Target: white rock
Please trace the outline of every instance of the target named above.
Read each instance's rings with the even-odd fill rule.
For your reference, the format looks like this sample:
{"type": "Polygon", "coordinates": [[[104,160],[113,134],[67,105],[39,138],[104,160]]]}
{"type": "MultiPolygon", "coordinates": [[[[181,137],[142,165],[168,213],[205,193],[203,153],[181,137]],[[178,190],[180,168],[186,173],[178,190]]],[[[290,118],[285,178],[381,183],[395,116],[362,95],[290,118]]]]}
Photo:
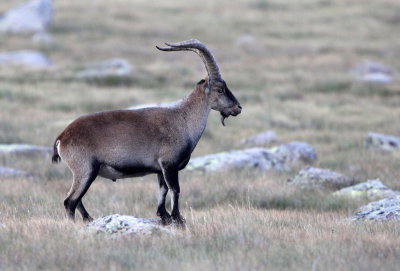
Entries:
{"type": "Polygon", "coordinates": [[[126,79],[132,77],[133,68],[131,64],[125,59],[121,59],[115,58],[117,59],[112,59],[92,64],[91,66],[86,69],[82,71],[77,73],[76,76],[78,79],[82,79],[90,81],[93,80],[93,81],[100,80],[105,80],[109,78],[115,78],[126,79]]]}
{"type": "Polygon", "coordinates": [[[282,171],[288,171],[289,169],[285,163],[285,161],[276,155],[263,148],[250,148],[252,149],[238,150],[214,154],[198,157],[191,159],[186,168],[187,170],[191,171],[193,170],[207,172],[220,171],[236,169],[258,169],[262,171],[268,171],[272,169],[282,171]]]}
{"type": "Polygon", "coordinates": [[[317,155],[314,147],[309,144],[305,142],[291,142],[286,144],[285,144],[269,149],[270,152],[274,153],[283,159],[288,163],[299,163],[310,164],[314,163],[317,159],[317,155]]]}
{"type": "Polygon", "coordinates": [[[37,146],[25,144],[0,144],[0,155],[18,155],[25,156],[40,155],[44,155],[46,156],[51,154],[52,152],[52,148],[48,147],[41,146],[37,146]]]}
{"type": "Polygon", "coordinates": [[[240,36],[236,39],[236,44],[239,46],[243,46],[255,44],[256,42],[256,38],[252,35],[249,34],[245,34],[240,36]]]}
{"type": "Polygon", "coordinates": [[[52,43],[53,42],[53,38],[52,37],[49,33],[45,32],[38,32],[33,35],[32,40],[34,43],[41,44],[45,44],[47,45],[52,43]]]}
{"type": "Polygon", "coordinates": [[[20,5],[10,10],[3,15],[0,19],[0,32],[19,33],[28,33],[45,32],[52,20],[53,15],[52,0],[35,0],[20,5]]]}
{"type": "Polygon", "coordinates": [[[30,174],[24,171],[22,171],[6,167],[1,167],[0,165],[0,179],[5,178],[3,179],[17,178],[21,178],[19,177],[26,178],[30,178],[31,176],[30,174]]]}
{"type": "Polygon", "coordinates": [[[381,134],[379,133],[369,132],[367,135],[365,142],[366,147],[372,147],[386,151],[389,151],[400,150],[400,137],[396,137],[394,136],[381,134]]]}
{"type": "Polygon", "coordinates": [[[86,226],[86,230],[90,232],[100,233],[104,233],[118,237],[122,235],[150,235],[160,233],[174,234],[170,227],[165,227],[160,225],[160,219],[151,219],[137,218],[132,216],[128,216],[124,215],[115,214],[96,219],[86,226]]]}
{"type": "Polygon", "coordinates": [[[353,72],[355,73],[357,81],[361,82],[365,82],[381,84],[391,83],[393,80],[392,76],[393,72],[392,68],[387,67],[383,64],[369,61],[366,61],[366,62],[358,64],[353,68],[353,72]]]}
{"type": "Polygon", "coordinates": [[[0,66],[20,66],[34,68],[47,68],[52,66],[52,62],[43,54],[37,51],[29,50],[24,50],[22,51],[17,51],[2,53],[0,53],[0,66]]]}
{"type": "Polygon", "coordinates": [[[400,222],[400,196],[395,196],[397,197],[392,197],[373,202],[370,203],[364,206],[360,207],[356,214],[351,217],[351,220],[372,221],[387,221],[392,220],[400,222]]]}
{"type": "Polygon", "coordinates": [[[333,193],[334,196],[341,196],[353,198],[359,198],[364,197],[369,199],[373,199],[377,200],[382,198],[393,197],[397,195],[397,193],[383,184],[379,179],[374,180],[369,180],[366,182],[360,183],[356,185],[344,188],[340,190],[333,193]]]}
{"type": "Polygon", "coordinates": [[[249,146],[264,146],[278,141],[278,138],[275,132],[276,131],[265,131],[265,132],[255,135],[251,137],[246,138],[241,141],[242,144],[249,146]]]}
{"type": "Polygon", "coordinates": [[[303,188],[340,188],[350,186],[354,181],[350,178],[341,174],[328,169],[316,168],[312,167],[308,167],[301,170],[296,176],[289,180],[289,184],[297,185],[303,188]]]}

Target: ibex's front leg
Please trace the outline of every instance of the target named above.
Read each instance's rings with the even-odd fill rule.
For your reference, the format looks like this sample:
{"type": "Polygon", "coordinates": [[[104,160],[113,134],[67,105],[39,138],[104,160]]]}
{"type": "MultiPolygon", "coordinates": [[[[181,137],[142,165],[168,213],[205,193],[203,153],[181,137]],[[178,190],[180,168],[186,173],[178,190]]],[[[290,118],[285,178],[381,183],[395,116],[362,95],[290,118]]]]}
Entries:
{"type": "Polygon", "coordinates": [[[180,226],[184,226],[184,220],[181,216],[179,210],[179,199],[180,189],[178,175],[178,171],[176,167],[166,165],[166,164],[161,162],[162,171],[163,173],[164,179],[166,183],[171,190],[171,214],[173,221],[174,221],[180,226]]]}
{"type": "Polygon", "coordinates": [[[162,224],[167,225],[171,223],[172,221],[170,214],[166,211],[165,206],[165,199],[168,192],[168,187],[164,179],[164,177],[162,173],[160,173],[156,176],[158,176],[159,188],[159,196],[158,201],[157,216],[161,217],[162,223],[162,224]]]}

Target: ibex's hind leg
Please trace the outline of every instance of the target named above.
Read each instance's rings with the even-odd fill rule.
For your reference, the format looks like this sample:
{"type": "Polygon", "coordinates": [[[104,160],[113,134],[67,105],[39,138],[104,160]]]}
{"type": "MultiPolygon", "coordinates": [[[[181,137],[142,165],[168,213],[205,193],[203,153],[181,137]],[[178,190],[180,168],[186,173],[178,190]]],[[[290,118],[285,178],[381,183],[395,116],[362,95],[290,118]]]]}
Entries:
{"type": "MultiPolygon", "coordinates": [[[[75,171],[74,174],[74,178],[73,183],[67,197],[64,201],[64,204],[68,218],[74,221],[75,215],[75,210],[77,206],[82,215],[84,220],[90,217],[86,210],[85,210],[81,201],[82,198],[85,194],[89,188],[91,184],[96,178],[98,173],[99,167],[92,165],[87,171],[83,173],[75,171]]],[[[80,169],[83,169],[82,164],[80,169]]]]}
{"type": "Polygon", "coordinates": [[[162,219],[162,224],[166,225],[171,223],[172,221],[170,214],[166,211],[165,204],[165,199],[168,192],[168,187],[164,179],[164,177],[162,173],[158,173],[160,174],[157,174],[159,185],[159,196],[158,201],[157,216],[158,216],[162,219]]]}
{"type": "Polygon", "coordinates": [[[88,222],[94,221],[93,220],[93,219],[86,210],[82,202],[82,200],[80,200],[77,206],[77,208],[81,215],[83,219],[83,221],[88,222]]]}

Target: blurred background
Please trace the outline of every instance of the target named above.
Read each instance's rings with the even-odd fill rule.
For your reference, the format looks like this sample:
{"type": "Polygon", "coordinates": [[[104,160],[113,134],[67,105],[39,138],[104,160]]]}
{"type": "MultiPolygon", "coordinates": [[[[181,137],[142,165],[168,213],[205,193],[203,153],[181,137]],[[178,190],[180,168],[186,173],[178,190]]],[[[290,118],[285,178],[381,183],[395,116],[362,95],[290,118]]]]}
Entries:
{"type": "MultiPolygon", "coordinates": [[[[317,155],[316,166],[340,172],[358,182],[379,178],[391,189],[400,190],[400,153],[398,144],[400,111],[400,2],[396,0],[301,0],[238,0],[204,1],[86,0],[38,0],[24,3],[19,0],[2,0],[0,4],[0,135],[0,144],[20,143],[51,147],[56,137],[71,121],[84,114],[101,111],[172,102],[187,95],[199,80],[206,76],[206,71],[198,56],[191,52],[166,53],[157,50],[154,46],[195,38],[206,44],[214,53],[224,79],[243,107],[242,115],[226,120],[227,127],[221,126],[219,113],[211,112],[207,128],[192,157],[219,152],[246,148],[242,140],[266,131],[274,131],[278,139],[259,145],[265,147],[295,141],[305,141],[315,148],[317,155]],[[369,131],[394,136],[396,140],[382,149],[365,147],[369,131]]],[[[294,167],[291,172],[263,174],[229,172],[215,177],[183,174],[182,208],[184,216],[189,217],[206,217],[205,210],[249,203],[261,208],[303,212],[336,211],[342,219],[354,211],[358,203],[326,201],[325,195],[299,192],[285,186],[288,178],[293,176],[300,167],[294,167]]],[[[0,156],[0,165],[30,172],[34,178],[30,181],[22,180],[17,188],[11,188],[15,181],[2,181],[3,203],[0,212],[6,221],[11,221],[24,229],[25,222],[37,218],[63,218],[62,201],[69,188],[71,175],[65,165],[50,165],[50,158],[21,159],[14,156],[0,156]]],[[[102,179],[93,186],[85,198],[89,212],[97,216],[118,212],[148,217],[154,216],[157,191],[156,180],[151,176],[112,184],[102,179]]],[[[302,249],[282,247],[266,252],[278,258],[277,264],[286,262],[310,269],[307,261],[314,257],[315,244],[305,248],[298,243],[302,249]],[[284,255],[303,255],[289,260],[284,255]]],[[[372,258],[375,251],[351,254],[376,240],[348,247],[342,239],[334,240],[333,254],[355,262],[372,258]]],[[[198,261],[220,251],[221,247],[210,245],[211,249],[196,253],[198,261]]],[[[19,246],[14,243],[8,250],[7,263],[19,262],[13,255],[19,246]]],[[[326,256],[323,266],[334,268],[339,263],[326,256]]],[[[75,243],[68,250],[72,259],[78,259],[74,251],[80,241],[73,239],[75,243]]],[[[244,248],[249,239],[228,239],[244,248]]],[[[215,232],[208,228],[202,230],[210,236],[220,233],[217,223],[215,232]]],[[[50,253],[53,263],[64,263],[57,256],[50,253]]],[[[57,237],[67,242],[72,232],[57,237]]],[[[29,246],[23,246],[23,252],[34,255],[29,246]]],[[[256,268],[260,258],[248,259],[256,268]]],[[[199,243],[192,244],[183,242],[194,251],[199,243]]],[[[211,258],[211,265],[226,258],[211,258]]],[[[47,252],[59,246],[55,244],[46,246],[47,252]]],[[[393,261],[397,250],[388,252],[393,261]]],[[[251,243],[250,248],[259,249],[259,244],[251,243]]],[[[379,269],[379,261],[369,264],[379,269]]],[[[389,236],[397,230],[391,230],[383,233],[389,236]]],[[[93,248],[93,244],[87,241],[86,248],[93,248]]],[[[379,249],[386,245],[377,241],[379,249]]],[[[214,216],[221,215],[214,209],[214,216]]]]}

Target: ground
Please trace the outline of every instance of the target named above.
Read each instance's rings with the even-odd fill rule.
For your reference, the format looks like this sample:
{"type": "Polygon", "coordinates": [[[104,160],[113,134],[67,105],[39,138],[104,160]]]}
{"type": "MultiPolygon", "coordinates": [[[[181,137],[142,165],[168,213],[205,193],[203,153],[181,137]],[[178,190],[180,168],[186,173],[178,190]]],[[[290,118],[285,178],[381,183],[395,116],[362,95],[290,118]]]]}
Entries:
{"type": "MultiPolygon", "coordinates": [[[[176,0],[164,2],[118,0],[114,1],[79,1],[55,0],[54,22],[50,31],[54,41],[50,45],[33,43],[30,36],[5,35],[1,37],[0,51],[35,49],[42,51],[54,62],[54,67],[45,71],[0,67],[0,143],[26,143],[49,146],[70,121],[84,114],[105,110],[125,108],[139,104],[172,102],[186,95],[206,73],[199,57],[192,53],[166,53],[155,50],[155,45],[195,38],[207,44],[215,54],[224,79],[243,106],[243,114],[226,120],[227,127],[221,127],[219,113],[211,113],[208,126],[193,155],[197,156],[239,148],[243,138],[271,129],[275,130],[281,142],[306,141],[316,148],[318,160],[314,166],[328,168],[354,178],[358,182],[379,178],[391,189],[400,190],[400,154],[380,152],[363,146],[368,131],[396,135],[400,134],[400,69],[400,37],[397,33],[400,20],[400,4],[394,0],[377,1],[367,0],[344,1],[314,0],[197,1],[176,0]],[[131,84],[90,84],[74,79],[74,74],[90,63],[114,57],[126,58],[136,69],[131,84]],[[379,62],[393,69],[394,83],[383,85],[356,82],[352,68],[367,60],[379,62]]],[[[187,231],[176,236],[136,237],[132,239],[109,240],[100,235],[90,236],[81,233],[82,221],[74,224],[66,220],[62,204],[73,178],[64,164],[52,165],[50,159],[1,157],[0,165],[31,172],[35,176],[31,179],[0,180],[0,225],[0,263],[0,269],[51,269],[118,270],[125,269],[202,270],[207,269],[232,270],[397,270],[400,263],[400,227],[398,223],[354,223],[347,220],[366,200],[346,201],[332,197],[330,191],[300,190],[287,184],[287,179],[294,176],[299,167],[288,173],[229,172],[205,175],[181,172],[181,211],[187,222],[187,231]]],[[[145,217],[155,217],[158,189],[156,175],[141,178],[120,180],[116,183],[100,178],[95,181],[84,199],[85,206],[94,218],[115,213],[145,217]]],[[[14,0],[0,2],[0,11],[4,11],[21,1],[14,0]]]]}

